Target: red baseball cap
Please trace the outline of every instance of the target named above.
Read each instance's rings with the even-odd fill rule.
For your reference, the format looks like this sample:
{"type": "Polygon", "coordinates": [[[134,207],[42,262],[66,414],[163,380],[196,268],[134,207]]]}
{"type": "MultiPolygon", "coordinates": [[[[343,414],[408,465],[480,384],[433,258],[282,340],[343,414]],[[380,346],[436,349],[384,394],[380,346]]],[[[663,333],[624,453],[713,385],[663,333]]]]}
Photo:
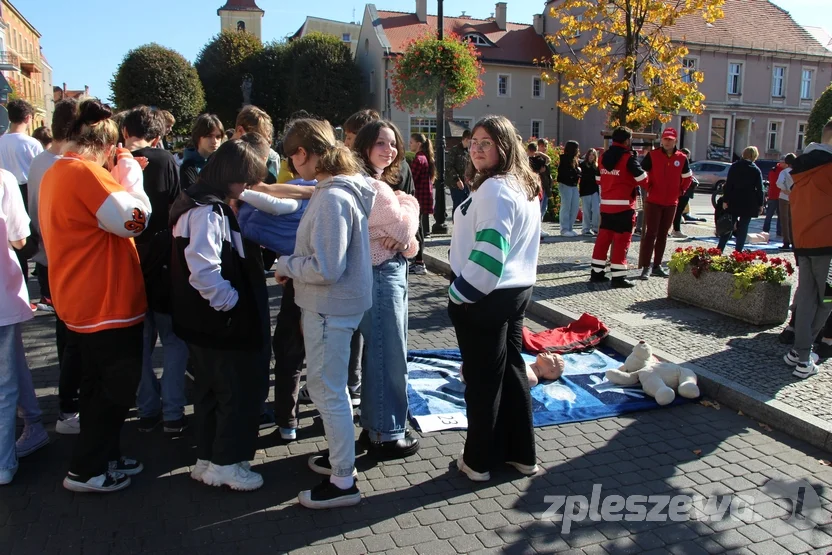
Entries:
{"type": "Polygon", "coordinates": [[[662,135],[662,139],[668,138],[676,140],[678,137],[677,132],[674,128],[670,127],[668,127],[663,131],[662,135]]]}

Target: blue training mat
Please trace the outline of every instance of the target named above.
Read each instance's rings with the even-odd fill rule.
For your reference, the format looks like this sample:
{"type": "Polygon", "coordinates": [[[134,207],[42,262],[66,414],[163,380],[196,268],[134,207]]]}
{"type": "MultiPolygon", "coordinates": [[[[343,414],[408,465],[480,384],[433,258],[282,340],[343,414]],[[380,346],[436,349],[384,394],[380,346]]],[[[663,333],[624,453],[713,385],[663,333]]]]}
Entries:
{"type": "MultiPolygon", "coordinates": [[[[760,244],[745,243],[744,250],[757,251],[755,250],[772,251],[778,251],[782,245],[782,240],[760,244]]],[[[695,240],[702,241],[718,245],[719,241],[719,237],[696,237],[695,240]]],[[[731,238],[726,245],[736,249],[736,242],[734,238],[731,238]]]]}
{"type": "MultiPolygon", "coordinates": [[[[534,426],[539,427],[611,417],[629,412],[660,408],[656,401],[645,394],[640,386],[624,387],[609,383],[605,377],[606,370],[621,367],[624,358],[609,349],[602,348],[591,353],[565,355],[566,368],[562,378],[553,382],[543,382],[531,389],[534,426]]],[[[465,384],[461,382],[459,372],[461,357],[458,350],[439,350],[409,351],[408,356],[408,397],[411,416],[414,426],[422,432],[467,428],[466,410],[464,396],[465,384]]],[[[689,401],[678,396],[672,405],[689,401]]],[[[534,361],[534,355],[524,355],[528,363],[534,361]]]]}

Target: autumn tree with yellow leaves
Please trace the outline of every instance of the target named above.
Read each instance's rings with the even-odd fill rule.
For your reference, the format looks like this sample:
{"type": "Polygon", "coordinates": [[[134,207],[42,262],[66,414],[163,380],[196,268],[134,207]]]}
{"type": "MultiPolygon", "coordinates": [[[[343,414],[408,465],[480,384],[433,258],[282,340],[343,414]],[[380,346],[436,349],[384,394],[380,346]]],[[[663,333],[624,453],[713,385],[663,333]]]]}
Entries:
{"type": "MultiPolygon", "coordinates": [[[[657,120],[668,122],[672,114],[683,111],[698,115],[705,109],[704,96],[697,88],[704,78],[702,72],[683,69],[682,61],[689,51],[684,45],[672,42],[667,32],[682,16],[701,16],[707,24],[723,17],[722,6],[725,0],[564,0],[551,9],[551,14],[562,26],[556,34],[547,36],[557,53],[550,59],[537,61],[543,66],[542,78],[549,84],[560,80],[562,94],[558,105],[567,114],[581,120],[591,106],[610,113],[610,126],[625,125],[641,128],[657,120]]],[[[684,125],[691,130],[697,129],[696,123],[686,118],[684,125]]]]}

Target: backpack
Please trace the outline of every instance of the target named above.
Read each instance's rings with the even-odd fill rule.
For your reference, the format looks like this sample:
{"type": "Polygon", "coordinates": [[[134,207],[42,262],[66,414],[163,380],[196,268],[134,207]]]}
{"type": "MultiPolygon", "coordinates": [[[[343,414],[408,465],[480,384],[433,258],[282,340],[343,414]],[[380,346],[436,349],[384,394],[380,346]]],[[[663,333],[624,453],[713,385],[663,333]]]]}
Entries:
{"type": "Polygon", "coordinates": [[[169,314],[171,310],[170,292],[171,288],[171,278],[170,265],[173,252],[173,237],[170,227],[156,233],[149,242],[139,246],[140,261],[145,285],[149,309],[158,312],[169,314]]]}

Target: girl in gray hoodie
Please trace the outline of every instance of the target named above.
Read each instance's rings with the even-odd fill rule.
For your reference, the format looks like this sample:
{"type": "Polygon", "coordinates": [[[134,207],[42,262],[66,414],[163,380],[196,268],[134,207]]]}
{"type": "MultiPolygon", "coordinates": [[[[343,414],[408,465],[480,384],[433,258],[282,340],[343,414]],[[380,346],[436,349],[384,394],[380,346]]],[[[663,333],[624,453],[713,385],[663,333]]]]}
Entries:
{"type": "Polygon", "coordinates": [[[284,148],[291,170],[306,180],[317,180],[316,188],[299,225],[294,254],[282,257],[277,261],[276,280],[282,284],[293,279],[296,304],[300,307],[307,363],[307,382],[309,393],[322,418],[330,454],[312,456],[309,461],[310,469],[329,477],[313,489],[300,492],[298,502],[309,508],[331,508],[359,504],[361,497],[354,478],[355,444],[352,407],[347,390],[347,379],[351,338],[372,302],[372,270],[370,253],[368,220],[376,192],[360,174],[361,166],[349,149],[336,142],[334,131],[328,122],[309,119],[293,121],[284,138],[284,148]]]}

